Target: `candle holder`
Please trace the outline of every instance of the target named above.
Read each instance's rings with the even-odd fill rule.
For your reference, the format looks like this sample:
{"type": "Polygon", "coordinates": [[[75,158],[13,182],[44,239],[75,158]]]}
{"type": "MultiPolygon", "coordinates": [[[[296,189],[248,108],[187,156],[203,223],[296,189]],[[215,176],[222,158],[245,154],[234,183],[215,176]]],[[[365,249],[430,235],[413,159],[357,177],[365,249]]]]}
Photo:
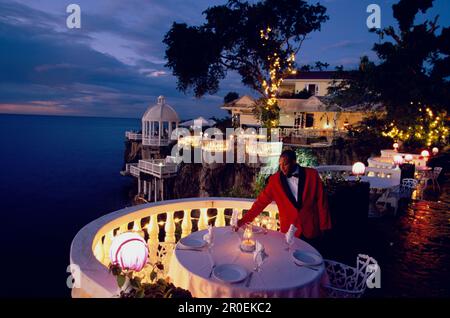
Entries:
{"type": "Polygon", "coordinates": [[[245,227],[240,246],[241,251],[248,253],[253,253],[251,252],[255,251],[256,246],[256,242],[253,238],[253,234],[252,225],[248,223],[245,227]]]}

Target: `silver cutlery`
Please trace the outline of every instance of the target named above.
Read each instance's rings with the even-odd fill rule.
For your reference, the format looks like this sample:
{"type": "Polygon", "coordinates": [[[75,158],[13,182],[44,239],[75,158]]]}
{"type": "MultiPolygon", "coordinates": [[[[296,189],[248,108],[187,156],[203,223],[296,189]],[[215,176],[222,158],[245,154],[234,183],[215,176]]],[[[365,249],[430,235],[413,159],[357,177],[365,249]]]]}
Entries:
{"type": "Polygon", "coordinates": [[[211,270],[208,276],[210,278],[211,277],[214,270],[216,266],[215,263],[211,268],[211,270]]]}
{"type": "Polygon", "coordinates": [[[248,287],[249,287],[254,271],[252,271],[249,275],[246,281],[245,286],[248,287]]]}

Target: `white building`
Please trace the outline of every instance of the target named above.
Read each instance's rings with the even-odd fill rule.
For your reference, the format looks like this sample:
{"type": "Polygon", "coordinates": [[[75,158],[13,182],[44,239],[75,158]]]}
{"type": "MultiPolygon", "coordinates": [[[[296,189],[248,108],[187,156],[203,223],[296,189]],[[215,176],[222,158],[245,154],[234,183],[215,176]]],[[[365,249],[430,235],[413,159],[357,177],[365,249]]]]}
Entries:
{"type": "Polygon", "coordinates": [[[166,103],[164,96],[159,96],[156,105],[149,107],[142,117],[142,144],[148,146],[165,146],[169,145],[172,132],[178,127],[179,119],[178,115],[172,107],[166,103]]]}
{"type": "MultiPolygon", "coordinates": [[[[290,135],[307,137],[336,136],[336,133],[345,132],[347,127],[358,123],[368,114],[366,110],[356,106],[350,107],[328,106],[325,101],[328,88],[334,82],[335,72],[299,72],[298,74],[290,76],[282,82],[278,96],[278,105],[280,109],[279,126],[284,136],[290,135]],[[309,98],[300,98],[298,94],[302,96],[306,95],[305,90],[311,95],[309,98]]],[[[238,99],[222,106],[222,108],[231,112],[232,119],[234,126],[250,126],[257,127],[262,125],[254,113],[255,101],[252,97],[246,95],[238,99]]]]}

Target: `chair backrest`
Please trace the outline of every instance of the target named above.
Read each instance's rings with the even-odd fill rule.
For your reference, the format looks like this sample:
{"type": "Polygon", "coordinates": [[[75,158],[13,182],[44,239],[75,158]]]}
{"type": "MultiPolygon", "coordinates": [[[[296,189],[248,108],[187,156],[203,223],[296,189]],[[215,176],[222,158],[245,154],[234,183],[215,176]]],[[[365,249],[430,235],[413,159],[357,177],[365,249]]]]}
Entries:
{"type": "Polygon", "coordinates": [[[406,178],[402,180],[402,188],[406,190],[406,189],[411,190],[415,189],[418,183],[419,182],[415,179],[410,178],[406,178]]]}
{"type": "Polygon", "coordinates": [[[441,167],[434,167],[433,172],[435,178],[438,178],[443,168],[441,167]]]}
{"type": "Polygon", "coordinates": [[[357,258],[356,274],[355,281],[355,290],[365,290],[367,286],[367,281],[370,275],[372,275],[375,268],[379,271],[377,261],[373,258],[367,255],[359,254],[357,258]]]}

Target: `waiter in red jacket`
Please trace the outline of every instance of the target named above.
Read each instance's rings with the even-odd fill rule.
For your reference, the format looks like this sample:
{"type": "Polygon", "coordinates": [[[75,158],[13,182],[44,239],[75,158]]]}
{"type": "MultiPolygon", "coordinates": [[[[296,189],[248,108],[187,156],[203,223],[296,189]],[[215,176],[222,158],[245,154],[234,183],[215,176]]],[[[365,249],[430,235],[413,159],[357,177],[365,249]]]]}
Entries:
{"type": "Polygon", "coordinates": [[[297,227],[296,237],[302,238],[312,242],[319,238],[324,231],[331,229],[331,222],[327,204],[326,194],[324,191],[323,185],[318,173],[315,169],[302,167],[297,164],[295,151],[290,150],[284,150],[281,155],[279,161],[280,170],[269,178],[269,182],[260,194],[250,209],[238,222],[239,227],[254,220],[272,201],[276,202],[279,211],[280,227],[281,232],[286,233],[292,223],[297,227]]]}

